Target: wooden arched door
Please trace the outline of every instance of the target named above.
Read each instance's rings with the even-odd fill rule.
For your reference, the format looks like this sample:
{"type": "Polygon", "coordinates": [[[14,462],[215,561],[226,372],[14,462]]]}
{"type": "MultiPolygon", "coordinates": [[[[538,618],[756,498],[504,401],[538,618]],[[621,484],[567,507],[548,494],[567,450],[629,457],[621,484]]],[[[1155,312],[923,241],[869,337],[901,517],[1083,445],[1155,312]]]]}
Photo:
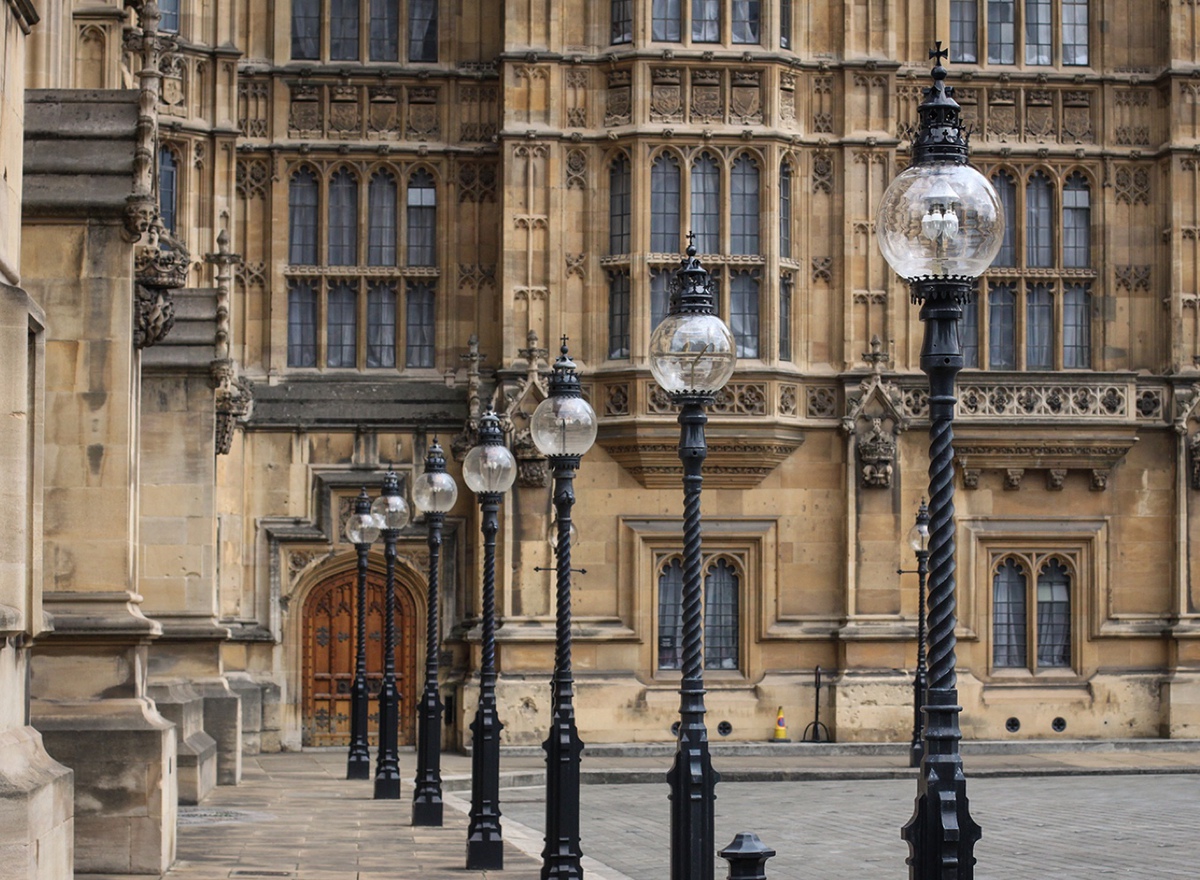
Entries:
{"type": "MultiPolygon", "coordinates": [[[[350,734],[350,704],[356,652],[356,572],[352,570],[334,575],[318,584],[309,594],[303,607],[303,674],[302,743],[306,746],[348,746],[350,734]]],[[[409,590],[397,580],[395,610],[397,688],[400,692],[399,723],[399,744],[406,745],[414,743],[414,701],[419,698],[416,679],[417,608],[409,590]]],[[[376,744],[379,717],[377,697],[383,678],[385,582],[384,575],[371,571],[367,580],[367,680],[371,699],[368,728],[370,743],[376,744]]]]}

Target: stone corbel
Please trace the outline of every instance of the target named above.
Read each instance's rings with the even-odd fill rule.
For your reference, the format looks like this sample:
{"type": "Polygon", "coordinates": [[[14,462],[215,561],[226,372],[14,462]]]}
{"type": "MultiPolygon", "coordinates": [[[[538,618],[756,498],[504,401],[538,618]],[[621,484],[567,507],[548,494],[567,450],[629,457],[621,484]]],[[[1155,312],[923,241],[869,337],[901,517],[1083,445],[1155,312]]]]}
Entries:
{"type": "Polygon", "coordinates": [[[1019,490],[1025,472],[1023,468],[1008,468],[1005,472],[1005,489],[1010,490],[1019,490]]]}
{"type": "Polygon", "coordinates": [[[1052,468],[1047,471],[1046,478],[1046,489],[1054,491],[1060,491],[1063,489],[1067,470],[1064,468],[1052,468]]]}
{"type": "Polygon", "coordinates": [[[253,386],[249,380],[237,375],[236,367],[232,360],[224,359],[212,362],[212,374],[216,391],[215,398],[215,449],[217,455],[228,455],[231,449],[235,428],[239,422],[244,424],[250,417],[253,410],[253,386]]]}
{"type": "Polygon", "coordinates": [[[979,481],[981,471],[977,468],[970,468],[964,467],[961,469],[964,488],[969,489],[978,489],[979,481]]]}
{"type": "Polygon", "coordinates": [[[1046,489],[1060,490],[1070,470],[1089,473],[1091,489],[1101,492],[1107,488],[1109,474],[1137,442],[1136,425],[1106,427],[1104,431],[1076,435],[1035,433],[1029,430],[1014,429],[1006,430],[984,425],[963,425],[955,444],[955,454],[966,488],[977,488],[980,470],[1001,471],[1006,489],[1018,489],[1025,472],[1033,470],[1046,471],[1046,489]]]}
{"type": "Polygon", "coordinates": [[[171,291],[185,286],[191,259],[185,247],[162,229],[160,222],[156,216],[151,222],[145,243],[135,247],[133,330],[134,347],[140,350],[162,342],[171,330],[175,317],[171,291]]]}

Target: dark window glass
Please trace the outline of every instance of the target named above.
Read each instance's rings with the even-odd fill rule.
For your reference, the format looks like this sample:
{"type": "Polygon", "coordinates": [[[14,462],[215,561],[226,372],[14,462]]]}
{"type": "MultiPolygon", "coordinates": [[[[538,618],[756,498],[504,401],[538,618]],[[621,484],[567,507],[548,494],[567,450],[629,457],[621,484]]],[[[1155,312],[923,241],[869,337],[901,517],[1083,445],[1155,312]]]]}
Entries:
{"type": "Polygon", "coordinates": [[[423,367],[430,368],[434,366],[435,308],[434,291],[431,284],[423,282],[409,282],[407,290],[406,313],[406,366],[411,367],[423,367]]]}
{"type": "Polygon", "coordinates": [[[755,255],[760,252],[759,229],[760,204],[758,168],[749,156],[742,154],[734,162],[731,175],[731,225],[730,246],[732,254],[747,255],[755,255]]]}
{"type": "Polygon", "coordinates": [[[399,57],[399,0],[370,0],[369,53],[371,61],[397,61],[399,57]]]}
{"type": "Polygon", "coordinates": [[[1042,568],[1038,575],[1037,588],[1037,663],[1038,667],[1057,668],[1070,666],[1071,633],[1070,618],[1070,577],[1066,569],[1059,561],[1051,559],[1042,568]]]}
{"type": "Polygon", "coordinates": [[[1064,289],[1063,300],[1063,329],[1064,369],[1091,369],[1091,307],[1089,286],[1085,284],[1067,284],[1064,289]]]}
{"type": "Polygon", "coordinates": [[[1089,64],[1088,53],[1089,42],[1088,35],[1088,0],[1063,0],[1062,9],[1063,53],[1062,64],[1073,66],[1089,64]]]}
{"type": "Polygon", "coordinates": [[[682,592],[683,574],[681,561],[676,559],[664,567],[659,578],[658,601],[658,647],[657,656],[659,669],[680,669],[682,660],[682,592]]]}
{"type": "Polygon", "coordinates": [[[316,265],[318,261],[317,244],[317,225],[318,183],[315,174],[307,168],[302,168],[292,175],[289,187],[289,263],[293,265],[316,265]]]}
{"type": "Polygon", "coordinates": [[[409,13],[409,62],[436,62],[438,58],[438,9],[437,0],[410,0],[409,13]]]}
{"type": "Polygon", "coordinates": [[[681,0],[653,0],[652,7],[652,39],[656,41],[679,42],[681,38],[681,0]]]}
{"type": "Polygon", "coordinates": [[[991,284],[988,293],[989,365],[990,369],[1016,369],[1015,337],[1015,296],[1012,286],[1007,284],[991,284]]]}
{"type": "Polygon", "coordinates": [[[1090,245],[1090,233],[1091,221],[1089,184],[1082,174],[1074,173],[1067,178],[1063,191],[1063,232],[1064,268],[1087,268],[1091,266],[1090,245]]]}
{"type": "Polygon", "coordinates": [[[371,282],[368,288],[367,311],[367,341],[366,364],[367,368],[394,368],[396,361],[396,287],[394,282],[371,282]]]}
{"type": "Polygon", "coordinates": [[[792,0],[780,0],[779,14],[780,16],[780,47],[786,49],[790,49],[792,45],[792,0]]]}
{"type": "Polygon", "coordinates": [[[978,0],[950,0],[950,61],[958,63],[975,63],[977,59],[977,32],[978,0]]]}
{"type": "Polygon", "coordinates": [[[173,234],[176,230],[177,188],[177,165],[174,153],[169,148],[163,147],[159,149],[159,192],[160,214],[164,229],[173,234]]]}
{"type": "Polygon", "coordinates": [[[356,351],[357,331],[357,292],[352,282],[338,281],[331,283],[327,296],[327,366],[333,368],[351,368],[357,365],[356,351]]]}
{"type": "Polygon", "coordinates": [[[1000,200],[1003,213],[1004,229],[1001,247],[992,265],[1004,267],[1012,267],[1016,265],[1017,256],[1016,251],[1016,206],[1017,202],[1016,183],[1012,176],[1003,171],[991,178],[1000,200]]]}
{"type": "Polygon", "coordinates": [[[433,177],[428,171],[418,170],[409,179],[407,199],[407,266],[436,266],[436,190],[433,177]]]}
{"type": "Polygon", "coordinates": [[[632,41],[633,17],[633,0],[611,0],[610,12],[611,18],[611,44],[618,44],[628,43],[632,41]]]}
{"type": "Polygon", "coordinates": [[[724,560],[719,560],[708,572],[705,582],[704,642],[705,668],[730,670],[738,668],[739,639],[738,576],[734,568],[724,560]]]}
{"type": "Polygon", "coordinates": [[[1053,266],[1053,203],[1051,183],[1043,172],[1037,172],[1030,177],[1026,190],[1026,265],[1030,268],[1049,268],[1053,266]]]}
{"type": "Polygon", "coordinates": [[[651,329],[655,328],[667,316],[669,309],[669,285],[674,274],[673,270],[665,269],[653,269],[650,274],[651,312],[651,329]]]}
{"type": "Polygon", "coordinates": [[[315,367],[317,360],[316,330],[317,324],[317,295],[312,281],[307,279],[293,279],[288,282],[288,367],[315,367]]]}
{"type": "Polygon", "coordinates": [[[792,351],[792,314],[793,282],[790,275],[783,275],[780,280],[779,320],[780,324],[779,337],[779,356],[782,361],[791,361],[793,356],[792,351]]]}
{"type": "Polygon", "coordinates": [[[1052,39],[1051,0],[1025,0],[1025,62],[1029,65],[1051,65],[1052,39]]]}
{"type": "Polygon", "coordinates": [[[359,0],[330,0],[330,60],[359,60],[359,0]]]}
{"type": "Polygon", "coordinates": [[[163,32],[174,33],[178,33],[179,29],[180,5],[180,0],[160,0],[159,4],[159,9],[161,16],[159,26],[159,30],[163,32]]]}
{"type": "Polygon", "coordinates": [[[692,42],[718,42],[720,38],[720,6],[721,0],[692,0],[692,42]]]}
{"type": "Polygon", "coordinates": [[[673,155],[663,154],[654,161],[651,172],[651,251],[657,253],[677,253],[680,247],[680,181],[681,175],[679,162],[673,155]]]}
{"type": "Polygon", "coordinates": [[[759,310],[758,281],[751,272],[734,272],[731,282],[730,291],[730,309],[729,322],[735,341],[737,358],[759,358],[759,310]]]}
{"type": "Polygon", "coordinates": [[[1026,647],[1026,576],[1016,561],[1010,558],[1001,563],[993,579],[993,666],[1001,668],[1021,668],[1027,666],[1026,647]]]}
{"type": "Polygon", "coordinates": [[[609,347],[608,358],[613,359],[627,359],[630,355],[630,283],[629,274],[622,272],[610,273],[609,284],[609,347]]]}
{"type": "Polygon", "coordinates": [[[760,40],[761,27],[760,22],[761,17],[760,0],[732,0],[732,36],[734,44],[758,44],[760,40]]]}
{"type": "Polygon", "coordinates": [[[1026,368],[1033,370],[1050,370],[1053,365],[1053,304],[1051,288],[1046,284],[1033,284],[1028,290],[1026,296],[1026,368]]]}
{"type": "Polygon", "coordinates": [[[780,253],[781,257],[788,258],[792,257],[792,223],[791,200],[792,177],[790,166],[786,162],[780,168],[779,189],[780,202],[779,241],[780,253]]]}
{"type": "Polygon", "coordinates": [[[368,190],[368,245],[367,264],[373,266],[396,266],[396,211],[397,189],[395,178],[387,171],[380,171],[372,175],[368,190]]]}
{"type": "Polygon", "coordinates": [[[328,264],[332,266],[354,265],[357,261],[357,232],[358,224],[357,209],[358,181],[348,169],[342,168],[335,172],[330,180],[329,193],[328,264]]]}
{"type": "Polygon", "coordinates": [[[694,164],[691,173],[691,230],[695,235],[695,246],[699,254],[714,254],[720,251],[720,183],[719,168],[715,159],[709,153],[703,153],[694,164]]]}
{"type": "Polygon", "coordinates": [[[321,0],[292,0],[292,58],[298,60],[317,60],[320,56],[320,10],[321,0]]]}
{"type": "Polygon", "coordinates": [[[960,335],[960,343],[964,358],[964,366],[968,368],[979,368],[979,313],[977,297],[973,296],[963,305],[962,317],[959,325],[960,335]]]}
{"type": "Polygon", "coordinates": [[[996,64],[1015,64],[1015,0],[988,0],[988,62],[996,64]]]}
{"type": "Polygon", "coordinates": [[[628,161],[625,156],[620,156],[613,163],[610,169],[609,215],[610,227],[609,253],[614,254],[628,254],[630,250],[630,229],[631,191],[630,170],[628,161]]]}

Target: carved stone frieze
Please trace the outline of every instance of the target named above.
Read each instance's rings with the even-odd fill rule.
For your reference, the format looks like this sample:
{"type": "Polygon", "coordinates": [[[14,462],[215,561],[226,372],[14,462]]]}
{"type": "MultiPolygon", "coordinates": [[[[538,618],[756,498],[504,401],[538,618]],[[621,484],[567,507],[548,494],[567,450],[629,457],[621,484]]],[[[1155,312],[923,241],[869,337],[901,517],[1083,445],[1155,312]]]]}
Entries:
{"type": "Polygon", "coordinates": [[[263,138],[268,136],[269,103],[269,82],[242,78],[238,81],[238,127],[243,137],[263,138]]]}
{"type": "Polygon", "coordinates": [[[1047,488],[1058,489],[1069,471],[1081,471],[1089,474],[1091,488],[1098,491],[1106,488],[1109,474],[1137,442],[1136,425],[1090,432],[1085,435],[1047,437],[1043,432],[1018,428],[1002,429],[980,426],[960,425],[955,442],[955,458],[964,476],[964,484],[969,488],[978,487],[978,472],[984,470],[998,471],[1003,474],[1006,487],[1017,488],[1024,473],[1033,470],[1047,471],[1047,488]],[[969,471],[976,471],[973,483],[966,478],[969,471]]]}
{"type": "Polygon", "coordinates": [[[691,80],[690,120],[694,123],[709,123],[715,121],[723,121],[724,107],[722,89],[722,73],[721,69],[699,68],[692,71],[691,80]]]}
{"type": "Polygon", "coordinates": [[[322,137],[324,130],[324,120],[322,96],[322,88],[316,85],[301,83],[291,85],[291,91],[288,121],[289,135],[296,137],[322,137]]]}
{"type": "Polygon", "coordinates": [[[683,90],[680,68],[666,67],[653,69],[650,108],[650,122],[683,122],[684,105],[683,90]]]}
{"type": "Polygon", "coordinates": [[[497,189],[497,172],[495,164],[490,162],[482,162],[467,161],[460,163],[458,179],[459,187],[459,201],[480,203],[487,202],[495,202],[497,189]]]}
{"type": "Polygon", "coordinates": [[[1019,385],[1000,383],[996,384],[967,384],[960,387],[957,414],[962,417],[1052,417],[1114,420],[1122,420],[1130,414],[1129,388],[1115,385],[1095,385],[1037,384],[1019,385]]]}
{"type": "Polygon", "coordinates": [[[837,405],[838,397],[836,388],[819,386],[806,388],[806,397],[807,401],[806,414],[809,419],[826,419],[835,417],[837,412],[837,405]]]}
{"type": "Polygon", "coordinates": [[[604,123],[608,127],[630,124],[632,111],[631,88],[631,73],[625,70],[610,71],[608,84],[604,123]]]}

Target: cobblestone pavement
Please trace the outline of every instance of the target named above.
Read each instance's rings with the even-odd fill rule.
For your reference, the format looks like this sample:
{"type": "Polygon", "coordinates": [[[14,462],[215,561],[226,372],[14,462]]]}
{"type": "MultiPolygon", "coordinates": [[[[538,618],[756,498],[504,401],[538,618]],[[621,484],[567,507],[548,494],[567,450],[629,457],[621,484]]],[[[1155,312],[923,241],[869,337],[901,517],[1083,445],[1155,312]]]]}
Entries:
{"type": "MultiPolygon", "coordinates": [[[[967,780],[972,814],[983,828],[984,837],[976,847],[976,880],[1136,878],[1197,878],[1200,874],[1194,843],[1195,823],[1200,804],[1200,778],[1194,775],[1054,777],[967,780]]],[[[907,846],[900,838],[900,828],[911,815],[916,787],[909,779],[718,784],[715,833],[717,849],[729,843],[737,831],[754,831],[779,854],[767,863],[768,880],[898,880],[907,876],[907,846]]],[[[592,871],[608,880],[663,880],[669,865],[667,786],[661,785],[589,785],[581,789],[582,845],[587,855],[615,871],[592,871]]],[[[541,843],[544,814],[542,787],[506,789],[501,795],[507,839],[527,836],[541,843]]],[[[718,859],[717,877],[726,877],[727,863],[718,859]]]]}

